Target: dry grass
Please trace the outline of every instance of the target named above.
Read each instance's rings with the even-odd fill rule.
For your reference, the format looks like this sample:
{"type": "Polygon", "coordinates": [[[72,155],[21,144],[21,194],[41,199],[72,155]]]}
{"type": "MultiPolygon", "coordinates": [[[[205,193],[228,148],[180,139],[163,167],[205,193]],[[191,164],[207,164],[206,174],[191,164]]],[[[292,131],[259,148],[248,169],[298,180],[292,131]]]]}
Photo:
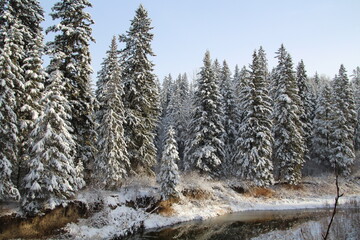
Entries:
{"type": "Polygon", "coordinates": [[[174,213],[174,209],[172,207],[173,204],[179,202],[179,198],[171,198],[167,200],[165,200],[160,202],[157,209],[157,213],[163,216],[167,216],[165,217],[172,216],[174,213]]]}
{"type": "Polygon", "coordinates": [[[186,197],[192,200],[199,200],[208,199],[212,196],[211,195],[208,191],[201,189],[196,189],[193,188],[189,189],[183,189],[181,193],[186,197]]]}
{"type": "Polygon", "coordinates": [[[283,185],[285,189],[290,190],[298,191],[300,190],[304,190],[304,186],[301,184],[294,185],[290,184],[285,184],[283,185]]]}
{"type": "Polygon", "coordinates": [[[246,196],[258,198],[270,198],[274,197],[275,193],[275,191],[271,189],[262,187],[253,187],[244,195],[246,196]]]}
{"type": "Polygon", "coordinates": [[[44,215],[41,216],[29,217],[25,219],[15,216],[6,216],[0,219],[0,239],[37,239],[43,238],[47,236],[53,235],[57,230],[63,227],[67,224],[71,222],[76,222],[80,218],[86,217],[87,209],[85,204],[78,202],[74,202],[69,204],[65,207],[59,206],[52,210],[46,210],[44,215]]]}

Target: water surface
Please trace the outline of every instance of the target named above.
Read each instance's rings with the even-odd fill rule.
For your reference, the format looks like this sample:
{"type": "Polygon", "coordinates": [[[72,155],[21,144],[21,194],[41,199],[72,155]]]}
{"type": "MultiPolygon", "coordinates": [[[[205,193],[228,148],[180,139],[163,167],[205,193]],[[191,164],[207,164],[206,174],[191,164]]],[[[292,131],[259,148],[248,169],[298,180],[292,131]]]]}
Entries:
{"type": "MultiPolygon", "coordinates": [[[[275,211],[249,211],[225,215],[204,221],[192,221],[164,228],[148,230],[128,238],[129,240],[140,239],[167,240],[171,239],[188,240],[226,240],[239,239],[243,240],[252,239],[256,240],[281,239],[322,239],[322,236],[326,231],[332,213],[332,209],[320,209],[316,210],[297,210],[275,211]]],[[[360,209],[348,209],[346,210],[339,210],[335,218],[330,234],[330,239],[344,239],[355,240],[360,239],[360,209]]]]}

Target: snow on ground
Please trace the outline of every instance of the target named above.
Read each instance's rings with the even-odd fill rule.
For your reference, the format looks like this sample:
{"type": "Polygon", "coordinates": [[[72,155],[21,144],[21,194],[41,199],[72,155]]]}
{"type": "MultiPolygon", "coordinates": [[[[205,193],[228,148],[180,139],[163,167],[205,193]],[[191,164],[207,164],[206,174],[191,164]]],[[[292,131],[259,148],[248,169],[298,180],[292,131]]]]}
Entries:
{"type": "MultiPolygon", "coordinates": [[[[160,200],[160,195],[154,179],[139,179],[129,182],[117,191],[85,191],[78,195],[78,199],[91,205],[97,202],[101,202],[103,206],[101,211],[97,211],[89,218],[80,220],[76,223],[68,224],[64,229],[68,232],[61,237],[76,239],[102,239],[125,235],[132,233],[140,228],[157,228],[192,220],[202,220],[230,213],[251,210],[272,210],[301,209],[333,207],[336,192],[335,185],[335,180],[333,176],[324,176],[320,178],[305,178],[302,185],[294,189],[287,186],[277,185],[268,190],[259,189],[255,191],[250,190],[243,194],[234,191],[228,182],[213,181],[204,179],[193,174],[183,177],[179,189],[183,194],[177,203],[173,203],[168,211],[159,212],[150,207],[160,200]]],[[[360,204],[360,181],[356,179],[347,179],[340,182],[340,188],[345,197],[339,199],[342,206],[360,204]]]]}

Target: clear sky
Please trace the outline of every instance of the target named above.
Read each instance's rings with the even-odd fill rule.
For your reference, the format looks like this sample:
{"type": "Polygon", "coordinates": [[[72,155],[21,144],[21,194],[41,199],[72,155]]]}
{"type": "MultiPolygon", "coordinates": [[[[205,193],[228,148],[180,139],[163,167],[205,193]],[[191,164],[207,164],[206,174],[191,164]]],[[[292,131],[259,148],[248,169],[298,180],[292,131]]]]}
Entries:
{"type": "MultiPolygon", "coordinates": [[[[110,44],[112,36],[124,33],[128,30],[137,8],[141,3],[147,9],[152,22],[154,37],[152,48],[157,57],[151,58],[155,65],[155,72],[161,81],[164,76],[170,73],[175,77],[180,73],[188,73],[190,79],[194,78],[194,74],[202,64],[202,60],[206,49],[210,51],[212,59],[216,58],[221,62],[225,59],[233,70],[237,63],[240,67],[250,65],[252,52],[262,46],[267,54],[270,69],[276,65],[275,53],[282,43],[291,55],[295,65],[303,58],[309,76],[313,75],[316,71],[320,74],[324,74],[332,78],[338,71],[340,64],[344,64],[350,76],[354,68],[360,65],[360,0],[354,0],[184,0],[92,0],[93,8],[87,10],[94,20],[93,33],[96,43],[91,45],[92,65],[95,73],[100,69],[100,65],[110,44]]],[[[45,11],[45,28],[53,23],[48,15],[52,6],[58,0],[39,0],[45,11]]]]}

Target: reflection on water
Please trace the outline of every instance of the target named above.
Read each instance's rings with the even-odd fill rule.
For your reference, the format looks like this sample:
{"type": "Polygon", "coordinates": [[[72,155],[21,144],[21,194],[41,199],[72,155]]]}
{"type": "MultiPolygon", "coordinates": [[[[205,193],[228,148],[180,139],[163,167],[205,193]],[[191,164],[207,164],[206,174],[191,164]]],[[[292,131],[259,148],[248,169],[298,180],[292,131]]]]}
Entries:
{"type": "MultiPolygon", "coordinates": [[[[205,221],[196,221],[185,223],[162,229],[150,230],[129,238],[129,240],[138,239],[151,239],[166,240],[170,239],[193,240],[213,240],[252,239],[256,240],[281,239],[321,239],[326,230],[331,214],[331,210],[295,210],[293,211],[252,211],[226,215],[205,221]]],[[[359,209],[340,210],[336,216],[331,230],[330,239],[360,239],[360,213],[359,209]]]]}

